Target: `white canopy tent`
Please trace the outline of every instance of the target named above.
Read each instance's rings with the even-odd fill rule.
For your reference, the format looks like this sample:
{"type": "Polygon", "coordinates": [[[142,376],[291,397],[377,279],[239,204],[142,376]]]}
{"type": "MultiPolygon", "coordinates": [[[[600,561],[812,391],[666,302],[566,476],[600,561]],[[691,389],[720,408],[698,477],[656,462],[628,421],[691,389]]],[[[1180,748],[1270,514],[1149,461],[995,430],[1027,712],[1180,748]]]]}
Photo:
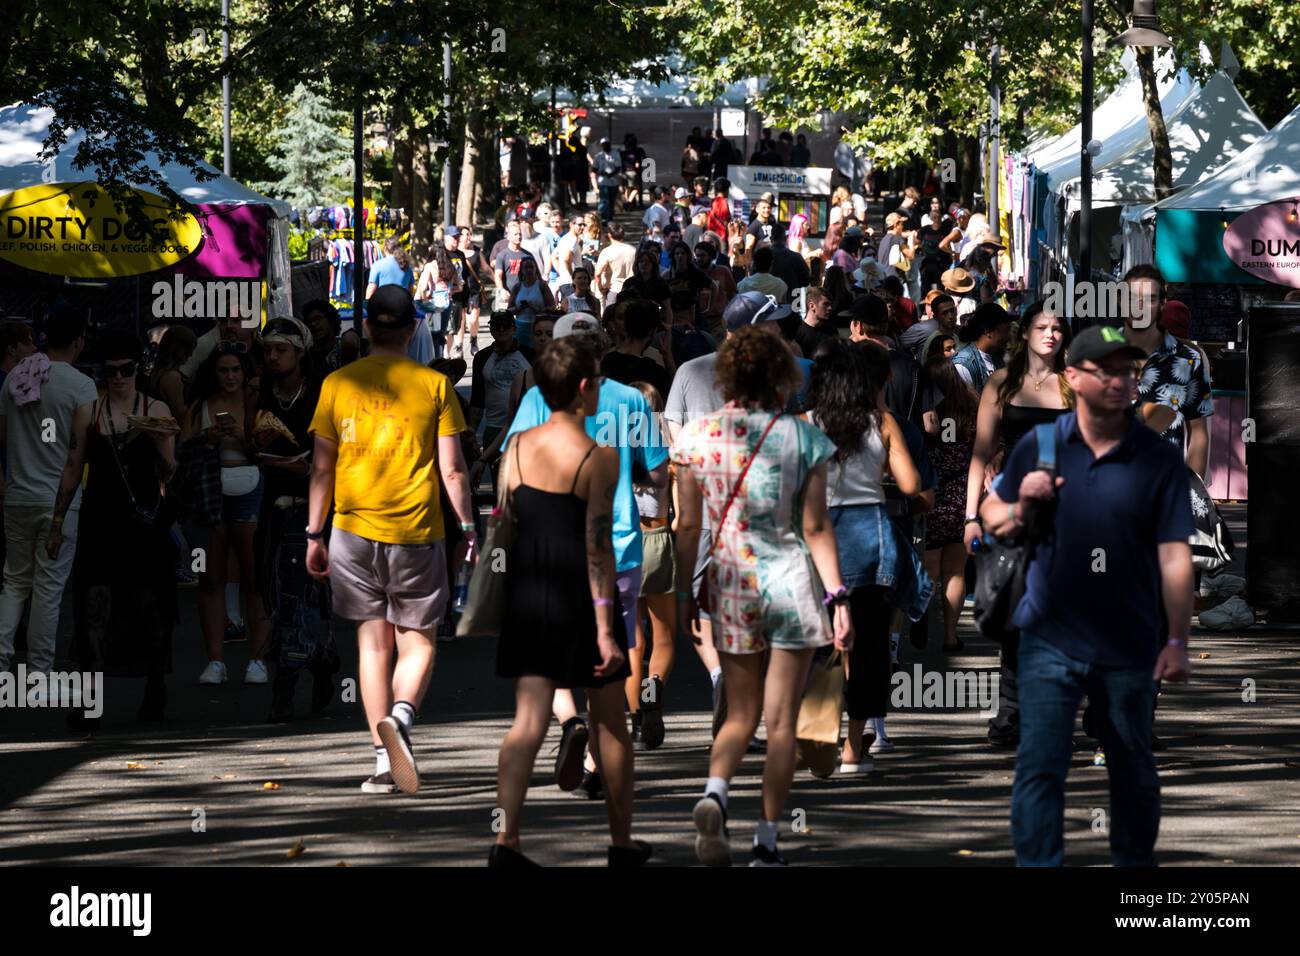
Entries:
{"type": "MultiPolygon", "coordinates": [[[[753,78],[728,84],[717,99],[706,100],[690,92],[691,80],[689,71],[678,58],[669,58],[670,77],[658,84],[643,77],[627,77],[617,81],[604,90],[602,104],[598,95],[577,96],[566,88],[556,88],[556,104],[560,107],[585,106],[605,110],[691,108],[744,108],[762,88],[762,81],[753,78]]],[[[535,95],[534,102],[541,104],[550,103],[549,91],[542,91],[535,95]]],[[[649,62],[643,61],[634,65],[633,70],[648,70],[649,62]]]]}
{"type": "MultiPolygon", "coordinates": [[[[49,161],[41,162],[39,156],[54,115],[52,109],[17,103],[0,110],[0,196],[43,183],[93,181],[98,177],[95,169],[78,169],[74,163],[76,152],[86,135],[82,129],[69,132],[66,141],[49,161]]],[[[146,154],[151,164],[179,195],[193,204],[228,205],[260,205],[268,207],[273,214],[269,223],[269,259],[266,272],[271,316],[291,314],[288,243],[290,207],[288,203],[261,195],[205,163],[202,167],[213,176],[200,183],[191,169],[176,163],[161,164],[155,154],[146,154]]],[[[148,190],[147,184],[127,184],[148,190]]]]}
{"type": "MultiPolygon", "coordinates": [[[[1171,153],[1174,189],[1183,189],[1199,182],[1266,134],[1266,128],[1242,98],[1231,79],[1222,72],[1218,72],[1172,114],[1165,117],[1171,153]]],[[[1109,161],[1102,161],[1095,167],[1092,191],[1093,206],[1147,204],[1154,201],[1154,149],[1147,134],[1144,142],[1109,161]]],[[[1080,180],[1076,178],[1061,184],[1060,193],[1066,198],[1068,212],[1078,212],[1080,180]]],[[[1145,120],[1141,125],[1145,135],[1145,120]]]]}
{"type": "Polygon", "coordinates": [[[1300,197],[1300,105],[1272,129],[1201,181],[1158,203],[1128,207],[1123,211],[1125,267],[1153,261],[1152,244],[1155,222],[1160,211],[1174,209],[1213,212],[1234,212],[1246,210],[1270,201],[1300,197]]]}

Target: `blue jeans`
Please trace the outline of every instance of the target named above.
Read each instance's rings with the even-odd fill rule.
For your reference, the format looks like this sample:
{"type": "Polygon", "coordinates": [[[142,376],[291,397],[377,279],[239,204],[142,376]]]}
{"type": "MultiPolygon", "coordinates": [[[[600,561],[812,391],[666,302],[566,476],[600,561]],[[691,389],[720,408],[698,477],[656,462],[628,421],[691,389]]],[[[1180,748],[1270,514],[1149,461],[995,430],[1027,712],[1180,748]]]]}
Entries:
{"type": "Polygon", "coordinates": [[[598,187],[599,200],[598,209],[602,222],[608,222],[614,218],[615,206],[619,190],[617,185],[598,187]]]}
{"type": "Polygon", "coordinates": [[[1011,825],[1018,866],[1059,866],[1063,863],[1065,782],[1071,759],[1074,724],[1083,693],[1087,693],[1098,718],[1098,737],[1106,755],[1110,795],[1109,834],[1113,866],[1156,866],[1154,848],[1160,821],[1160,789],[1151,742],[1156,690],[1152,665],[1135,668],[1107,668],[1073,659],[1039,636],[1022,631],[1019,644],[1020,738],[1011,806],[1011,825]]]}

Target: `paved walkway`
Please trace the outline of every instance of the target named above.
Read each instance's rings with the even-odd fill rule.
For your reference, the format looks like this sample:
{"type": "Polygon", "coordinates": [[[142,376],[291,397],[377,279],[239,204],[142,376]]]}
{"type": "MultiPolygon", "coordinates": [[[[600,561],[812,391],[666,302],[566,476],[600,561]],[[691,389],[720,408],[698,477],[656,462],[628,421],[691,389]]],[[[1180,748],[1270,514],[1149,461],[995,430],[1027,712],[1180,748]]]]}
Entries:
{"type": "MultiPolygon", "coordinates": [[[[137,726],[133,716],[142,683],[109,679],[104,726],[92,739],[71,735],[57,711],[5,713],[0,745],[5,771],[0,781],[0,859],[11,863],[282,864],[299,838],[307,848],[293,865],[349,863],[480,865],[492,838],[496,751],[511,714],[511,688],[492,674],[494,642],[468,641],[440,646],[437,670],[413,739],[425,778],[418,796],[367,797],[357,788],[372,766],[361,704],[337,701],[319,718],[306,717],[307,680],[299,690],[299,722],[265,725],[270,689],[233,683],[215,688],[195,684],[202,663],[196,625],[179,627],[168,724],[137,726]]],[[[1162,696],[1157,726],[1169,749],[1160,754],[1165,814],[1158,851],[1166,864],[1290,864],[1300,849],[1300,636],[1252,631],[1242,635],[1196,635],[1195,681],[1162,696]],[[1256,702],[1242,702],[1242,682],[1256,682],[1256,702]]],[[[821,781],[800,773],[789,801],[790,820],[803,819],[804,832],[784,831],[783,844],[796,864],[933,865],[1010,864],[1008,805],[1014,757],[983,744],[984,722],[973,712],[907,710],[888,718],[898,750],[877,758],[875,775],[859,781],[821,781]]],[[[684,648],[667,694],[668,736],[662,749],[637,756],[636,833],[658,846],[657,859],[679,866],[694,863],[688,814],[707,774],[709,680],[694,655],[684,648]]],[[[526,810],[525,839],[529,854],[552,866],[604,863],[604,806],[557,791],[549,770],[559,731],[554,728],[541,756],[526,810]]],[[[1092,749],[1080,737],[1067,796],[1067,858],[1078,865],[1107,862],[1106,839],[1093,831],[1094,809],[1107,807],[1105,771],[1091,766],[1092,749]]],[[[762,758],[748,757],[735,782],[732,801],[736,848],[748,845],[757,813],[762,758]]],[[[967,653],[919,657],[925,668],[990,668],[993,649],[964,629],[967,653]]],[[[355,677],[354,638],[349,630],[341,638],[346,677],[355,677]]],[[[232,645],[231,675],[241,675],[247,645],[232,645]]],[[[184,621],[195,621],[193,590],[182,593],[184,621]]]]}

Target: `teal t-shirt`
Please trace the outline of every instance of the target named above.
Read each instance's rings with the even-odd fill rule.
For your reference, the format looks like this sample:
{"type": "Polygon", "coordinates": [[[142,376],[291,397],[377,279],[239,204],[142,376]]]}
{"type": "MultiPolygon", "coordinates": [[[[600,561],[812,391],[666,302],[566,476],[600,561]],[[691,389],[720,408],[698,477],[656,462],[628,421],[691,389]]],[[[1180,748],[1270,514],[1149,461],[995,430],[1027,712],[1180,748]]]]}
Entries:
{"type": "MultiPolygon", "coordinates": [[[[600,444],[618,449],[620,468],[613,506],[612,534],[616,557],[616,570],[620,573],[639,567],[643,560],[639,514],[634,495],[632,473],[634,463],[639,462],[648,472],[658,468],[668,457],[666,438],[654,423],[655,416],[640,390],[606,379],[601,385],[597,413],[585,419],[586,433],[600,444]]],[[[518,433],[545,423],[552,413],[535,385],[525,395],[507,434],[507,439],[518,433]]]]}

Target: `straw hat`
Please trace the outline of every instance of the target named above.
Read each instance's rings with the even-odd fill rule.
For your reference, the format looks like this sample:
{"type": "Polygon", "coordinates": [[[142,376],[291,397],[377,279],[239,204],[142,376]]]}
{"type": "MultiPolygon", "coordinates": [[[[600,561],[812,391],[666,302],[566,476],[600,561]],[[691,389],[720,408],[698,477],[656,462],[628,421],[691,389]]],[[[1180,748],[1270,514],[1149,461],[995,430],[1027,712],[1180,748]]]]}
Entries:
{"type": "Polygon", "coordinates": [[[975,280],[966,270],[960,267],[955,267],[944,272],[941,276],[941,281],[945,290],[961,294],[969,292],[975,288],[975,280]]]}

